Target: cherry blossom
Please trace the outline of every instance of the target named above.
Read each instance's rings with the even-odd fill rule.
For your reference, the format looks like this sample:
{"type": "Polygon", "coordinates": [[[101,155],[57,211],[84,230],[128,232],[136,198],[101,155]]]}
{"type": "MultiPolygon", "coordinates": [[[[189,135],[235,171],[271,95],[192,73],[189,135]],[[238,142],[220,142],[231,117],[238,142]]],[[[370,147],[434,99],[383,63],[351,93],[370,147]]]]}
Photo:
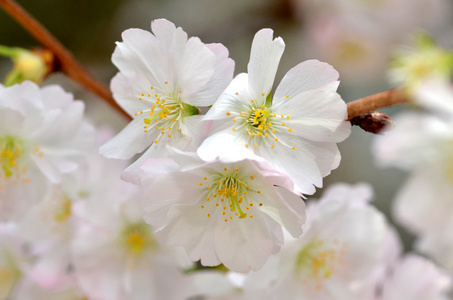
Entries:
{"type": "Polygon", "coordinates": [[[287,190],[293,189],[292,182],[283,174],[277,171],[264,160],[233,144],[227,148],[214,159],[205,161],[189,153],[175,152],[171,155],[174,160],[173,165],[164,160],[147,160],[142,167],[143,171],[142,184],[146,196],[144,204],[145,221],[157,228],[156,234],[166,244],[183,246],[193,261],[200,260],[204,266],[214,266],[222,263],[231,270],[239,272],[259,269],[271,254],[278,252],[283,242],[282,225],[296,238],[302,234],[301,226],[305,221],[304,203],[299,197],[287,190]],[[168,171],[154,179],[147,175],[166,168],[168,171]]]}
{"type": "Polygon", "coordinates": [[[179,27],[164,19],[152,21],[151,28],[153,33],[138,29],[129,29],[122,33],[123,42],[118,42],[111,61],[121,70],[111,81],[111,88],[115,99],[133,119],[119,134],[100,148],[100,153],[107,157],[124,159],[146,150],[145,154],[122,177],[129,181],[136,181],[135,171],[143,160],[150,157],[161,157],[166,155],[166,144],[172,145],[180,149],[193,150],[201,143],[197,128],[201,118],[198,106],[205,107],[212,105],[220,94],[232,79],[234,63],[228,56],[228,51],[222,44],[204,44],[196,37],[188,38],[186,33],[179,27]]]}

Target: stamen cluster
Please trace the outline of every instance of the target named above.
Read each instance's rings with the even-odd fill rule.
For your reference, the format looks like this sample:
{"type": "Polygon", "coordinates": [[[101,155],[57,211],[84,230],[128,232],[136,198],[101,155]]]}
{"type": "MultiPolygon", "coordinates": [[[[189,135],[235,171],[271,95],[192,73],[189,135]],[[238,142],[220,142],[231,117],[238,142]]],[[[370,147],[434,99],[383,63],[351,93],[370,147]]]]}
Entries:
{"type": "MultiPolygon", "coordinates": [[[[279,114],[273,113],[272,106],[267,106],[264,104],[259,105],[254,99],[250,100],[251,104],[242,106],[243,110],[236,112],[227,111],[226,116],[232,116],[232,121],[238,125],[232,127],[232,132],[242,132],[250,142],[245,144],[245,147],[253,146],[257,147],[263,143],[264,145],[274,149],[277,142],[282,144],[295,150],[297,148],[284,143],[278,136],[282,133],[290,133],[294,130],[285,122],[290,119],[290,115],[279,114]]],[[[236,93],[237,96],[240,93],[236,93]]]]}
{"type": "MultiPolygon", "coordinates": [[[[185,104],[181,101],[179,95],[183,92],[179,91],[178,94],[172,93],[164,96],[164,95],[158,93],[155,87],[151,86],[151,90],[149,94],[142,93],[138,99],[141,101],[149,102],[151,106],[148,110],[142,110],[135,113],[136,116],[148,113],[150,117],[144,119],[144,132],[147,133],[152,130],[160,131],[160,135],[155,139],[154,143],[157,143],[161,136],[167,133],[167,137],[170,138],[176,133],[181,133],[181,126],[179,121],[184,117],[185,104]]],[[[168,84],[167,80],[164,84],[168,84]]]]}
{"type": "MultiPolygon", "coordinates": [[[[239,169],[235,167],[234,171],[228,171],[228,168],[224,168],[224,172],[213,175],[208,175],[209,177],[203,177],[203,182],[199,182],[199,186],[204,188],[207,184],[206,193],[206,204],[201,205],[201,209],[208,211],[207,216],[209,218],[213,215],[218,208],[222,209],[222,214],[225,218],[224,221],[227,222],[235,217],[242,219],[247,217],[254,218],[253,214],[249,213],[252,207],[256,204],[260,207],[263,206],[263,202],[259,202],[255,199],[260,196],[261,191],[252,187],[248,183],[248,179],[243,178],[240,173],[239,169]]],[[[255,176],[249,176],[250,181],[254,180],[255,176]]]]}

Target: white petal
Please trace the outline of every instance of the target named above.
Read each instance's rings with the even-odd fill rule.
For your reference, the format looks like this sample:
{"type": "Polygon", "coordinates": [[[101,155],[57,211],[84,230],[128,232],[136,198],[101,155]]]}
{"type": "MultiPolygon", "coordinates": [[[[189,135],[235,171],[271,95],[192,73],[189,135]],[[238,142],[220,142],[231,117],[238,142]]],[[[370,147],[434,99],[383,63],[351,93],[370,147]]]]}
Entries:
{"type": "Polygon", "coordinates": [[[179,141],[176,137],[171,139],[171,145],[179,149],[187,151],[195,151],[201,144],[204,138],[201,134],[200,129],[199,129],[201,121],[203,117],[202,115],[192,115],[194,116],[185,117],[181,122],[181,132],[185,137],[179,141]]]}
{"type": "Polygon", "coordinates": [[[159,177],[167,173],[176,171],[180,169],[179,165],[172,160],[168,158],[152,158],[146,160],[141,164],[140,169],[141,169],[140,174],[140,184],[143,186],[149,186],[159,177]]]}
{"type": "Polygon", "coordinates": [[[225,91],[220,95],[218,99],[205,115],[204,120],[213,120],[220,119],[229,118],[233,119],[233,117],[229,117],[225,114],[228,112],[241,112],[243,105],[248,103],[252,97],[249,93],[248,88],[248,74],[242,73],[235,77],[225,91]]]}
{"type": "MultiPolygon", "coordinates": [[[[152,80],[151,84],[164,86],[164,81],[172,82],[174,78],[170,78],[171,74],[168,70],[172,70],[169,56],[162,46],[157,38],[149,32],[141,29],[128,29],[122,33],[123,43],[124,47],[122,49],[126,48],[130,51],[123,50],[121,54],[125,56],[122,61],[116,59],[116,57],[112,57],[113,63],[122,71],[122,66],[121,62],[130,63],[136,68],[142,70],[145,68],[152,80]]],[[[118,48],[120,44],[118,43],[118,48]]]]}
{"type": "Polygon", "coordinates": [[[197,92],[197,93],[186,98],[188,103],[192,103],[197,106],[209,106],[213,104],[219,96],[225,89],[231,81],[233,77],[234,67],[234,61],[230,58],[228,58],[228,51],[226,47],[221,44],[209,44],[205,45],[216,55],[216,61],[215,72],[209,81],[202,90],[197,92]]]}
{"type": "Polygon", "coordinates": [[[199,148],[198,147],[197,153],[200,157],[202,159],[206,161],[213,161],[219,158],[224,162],[237,162],[241,160],[247,159],[260,159],[244,147],[239,145],[235,141],[235,137],[228,133],[220,132],[216,134],[207,138],[199,148]]]}
{"type": "Polygon", "coordinates": [[[198,38],[193,37],[188,40],[182,59],[178,74],[179,84],[182,93],[181,96],[184,99],[190,99],[196,102],[186,101],[192,105],[200,105],[204,103],[197,103],[195,96],[191,99],[191,95],[201,90],[210,80],[214,74],[216,62],[216,55],[204,45],[198,38]]]}
{"type": "Polygon", "coordinates": [[[238,272],[246,272],[250,269],[256,271],[262,267],[271,254],[275,253],[280,248],[283,241],[283,237],[280,225],[270,218],[256,210],[251,209],[251,213],[253,214],[253,218],[248,217],[245,219],[233,219],[226,222],[221,218],[217,220],[215,236],[215,247],[219,257],[223,264],[231,270],[238,272]]]}
{"type": "Polygon", "coordinates": [[[279,37],[273,40],[273,31],[270,29],[261,29],[255,36],[253,40],[249,64],[248,65],[248,72],[250,80],[249,88],[251,93],[255,99],[260,98],[263,92],[267,96],[271,91],[281,56],[282,56],[285,46],[283,39],[279,37]]]}
{"type": "Polygon", "coordinates": [[[425,299],[440,300],[448,299],[447,295],[452,286],[452,278],[446,271],[439,268],[432,262],[418,255],[410,254],[395,266],[393,273],[386,281],[383,287],[383,293],[382,300],[397,300],[404,299],[421,300],[425,299]]]}
{"type": "Polygon", "coordinates": [[[276,90],[273,99],[273,103],[274,105],[281,101],[285,100],[286,95],[293,96],[306,91],[317,89],[324,89],[328,91],[335,92],[339,84],[338,80],[339,76],[338,72],[330,65],[316,60],[309,60],[301,63],[291,69],[283,78],[276,90]]]}
{"type": "Polygon", "coordinates": [[[164,242],[169,245],[182,245],[186,250],[190,258],[195,261],[201,259],[203,264],[209,266],[217,265],[220,263],[217,257],[214,246],[214,228],[215,214],[209,218],[207,217],[205,212],[197,205],[193,206],[189,206],[181,207],[180,212],[182,213],[176,213],[168,224],[161,230],[156,232],[156,236],[163,239],[164,242]]]}
{"type": "Polygon", "coordinates": [[[111,158],[127,159],[132,157],[133,155],[142,151],[147,147],[149,147],[154,139],[157,132],[151,130],[151,133],[145,134],[143,128],[144,124],[143,120],[146,116],[140,115],[140,116],[132,120],[122,131],[109,141],[100,147],[99,153],[106,157],[111,158]]]}
{"type": "Polygon", "coordinates": [[[285,173],[292,179],[295,184],[297,191],[304,194],[312,194],[316,191],[313,185],[320,187],[322,186],[322,176],[318,167],[311,153],[304,151],[304,145],[295,139],[291,146],[296,146],[296,151],[279,143],[275,143],[275,148],[266,147],[260,148],[260,155],[271,162],[276,168],[285,173]]]}
{"type": "MultiPolygon", "coordinates": [[[[189,172],[184,173],[180,172],[174,172],[162,176],[155,180],[151,186],[144,186],[146,196],[144,201],[145,221],[156,227],[160,227],[164,225],[168,222],[170,208],[175,204],[186,205],[194,204],[202,199],[202,191],[198,184],[200,179],[189,172]]],[[[198,205],[195,211],[202,211],[198,205]]],[[[190,219],[190,215],[187,211],[184,215],[188,215],[190,219]]],[[[174,220],[170,220],[170,223],[175,223],[174,220]]],[[[188,207],[187,210],[195,210],[188,207]]],[[[182,220],[175,222],[179,224],[182,220]]],[[[190,221],[185,225],[190,224],[190,221]]]]}
{"type": "Polygon", "coordinates": [[[53,183],[60,183],[62,179],[62,175],[60,171],[56,165],[51,162],[47,157],[40,157],[36,155],[31,155],[32,159],[44,175],[53,183]]]}
{"type": "Polygon", "coordinates": [[[64,91],[62,87],[55,85],[50,85],[42,88],[41,91],[42,101],[44,105],[47,109],[59,108],[63,108],[71,105],[74,101],[74,96],[70,93],[64,91]]]}
{"type": "Polygon", "coordinates": [[[153,145],[150,147],[135,161],[124,170],[121,175],[121,179],[127,182],[133,183],[138,185],[141,180],[140,179],[142,174],[141,167],[144,162],[149,159],[158,159],[167,157],[165,147],[153,145]]]}
{"type": "MultiPolygon", "coordinates": [[[[151,22],[151,27],[152,31],[158,40],[162,43],[164,47],[167,51],[170,49],[172,42],[174,33],[176,30],[176,26],[171,22],[165,19],[156,19],[151,22]]],[[[187,36],[186,39],[187,41],[187,36]]]]}
{"type": "Polygon", "coordinates": [[[141,72],[137,72],[135,76],[127,77],[121,73],[117,73],[112,79],[110,85],[111,91],[112,89],[113,96],[116,101],[131,117],[135,117],[135,113],[145,110],[149,110],[154,103],[149,102],[146,99],[141,101],[139,99],[143,93],[147,93],[150,89],[151,81],[146,78],[141,72]]]}
{"type": "Polygon", "coordinates": [[[5,136],[14,136],[18,135],[18,133],[22,131],[23,123],[27,118],[19,112],[11,110],[11,109],[0,106],[0,135],[5,136]]]}
{"type": "Polygon", "coordinates": [[[302,226],[305,222],[305,204],[303,200],[298,196],[284,188],[276,186],[276,189],[280,195],[281,199],[279,202],[280,206],[277,206],[284,226],[293,237],[299,237],[302,233],[302,226]]]}
{"type": "Polygon", "coordinates": [[[346,104],[337,93],[321,90],[304,92],[281,101],[277,107],[272,106],[276,114],[283,114],[291,117],[286,123],[287,127],[292,128],[291,134],[300,136],[313,141],[325,141],[338,142],[342,141],[348,137],[350,133],[351,127],[350,123],[346,121],[347,117],[347,109],[346,104]]]}

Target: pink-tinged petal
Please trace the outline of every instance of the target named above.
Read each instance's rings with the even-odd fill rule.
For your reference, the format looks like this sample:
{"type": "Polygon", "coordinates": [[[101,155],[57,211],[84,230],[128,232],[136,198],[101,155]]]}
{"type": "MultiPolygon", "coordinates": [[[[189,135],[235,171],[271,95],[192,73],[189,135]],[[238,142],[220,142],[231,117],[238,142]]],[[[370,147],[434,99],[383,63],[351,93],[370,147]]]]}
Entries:
{"type": "Polygon", "coordinates": [[[143,124],[144,124],[143,120],[146,116],[140,115],[140,116],[131,121],[121,132],[109,141],[100,147],[99,152],[106,157],[110,158],[127,159],[132,157],[133,155],[142,151],[152,144],[156,137],[158,133],[156,131],[152,131],[148,134],[144,133],[143,124]],[[125,145],[129,145],[126,148],[125,145]]]}
{"type": "Polygon", "coordinates": [[[338,80],[339,76],[338,72],[329,64],[315,60],[307,60],[292,68],[283,78],[276,90],[273,99],[273,105],[279,105],[279,102],[285,101],[287,95],[291,97],[306,91],[318,89],[335,92],[339,84],[338,80]]]}
{"type": "Polygon", "coordinates": [[[255,99],[263,98],[262,93],[266,97],[271,91],[279,63],[285,47],[285,45],[282,38],[273,39],[273,31],[270,29],[263,29],[257,32],[253,40],[251,51],[250,60],[248,66],[248,72],[250,80],[249,85],[250,91],[255,99]]]}
{"type": "Polygon", "coordinates": [[[337,93],[323,90],[314,90],[301,93],[293,97],[285,98],[275,109],[275,114],[283,114],[290,117],[286,122],[286,126],[292,129],[291,134],[299,136],[312,141],[328,142],[341,142],[349,136],[351,129],[350,123],[346,121],[347,117],[347,111],[346,104],[337,93]]]}
{"type": "Polygon", "coordinates": [[[216,55],[216,62],[215,71],[213,75],[209,81],[202,90],[201,90],[196,93],[185,98],[185,101],[194,105],[204,107],[212,105],[216,101],[219,96],[226,88],[233,78],[234,67],[235,63],[231,58],[228,58],[228,51],[226,47],[221,44],[208,44],[207,47],[209,49],[216,55]]]}
{"type": "MultiPolygon", "coordinates": [[[[214,74],[216,62],[216,55],[208,48],[198,38],[192,37],[187,42],[186,47],[181,62],[178,73],[179,87],[181,90],[181,97],[184,99],[190,99],[190,95],[191,95],[201,90],[211,79],[214,74]]],[[[196,102],[196,98],[193,99],[195,103],[190,102],[191,105],[201,105],[196,102]]]]}
{"type": "Polygon", "coordinates": [[[41,285],[43,288],[50,289],[57,289],[71,282],[72,276],[66,271],[70,265],[70,252],[67,244],[66,246],[55,244],[53,244],[47,252],[43,254],[41,254],[38,260],[29,271],[28,275],[41,285]]]}
{"type": "Polygon", "coordinates": [[[248,272],[250,269],[256,271],[262,267],[270,255],[278,251],[283,243],[283,236],[280,225],[275,221],[259,211],[252,208],[251,211],[253,218],[248,217],[244,219],[235,218],[226,222],[221,218],[217,220],[215,236],[215,247],[219,257],[223,264],[231,270],[238,272],[248,272]]]}

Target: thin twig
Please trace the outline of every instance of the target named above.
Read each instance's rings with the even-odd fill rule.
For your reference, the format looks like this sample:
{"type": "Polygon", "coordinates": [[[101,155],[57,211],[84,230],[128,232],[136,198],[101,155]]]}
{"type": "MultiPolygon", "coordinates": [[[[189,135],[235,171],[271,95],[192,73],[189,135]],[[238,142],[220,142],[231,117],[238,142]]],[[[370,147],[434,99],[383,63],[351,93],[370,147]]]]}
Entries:
{"type": "Polygon", "coordinates": [[[88,73],[76,60],[70,52],[35,19],[18,4],[13,0],[0,0],[0,4],[6,12],[20,24],[38,41],[45,47],[49,49],[55,56],[62,72],[66,74],[70,78],[79,83],[105,101],[112,107],[130,120],[132,118],[125,113],[113,98],[108,87],[88,73]]]}
{"type": "Polygon", "coordinates": [[[380,108],[396,105],[408,102],[408,99],[405,93],[401,90],[390,90],[371,95],[348,103],[347,102],[348,118],[349,121],[354,118],[366,113],[373,111],[380,108]]]}

